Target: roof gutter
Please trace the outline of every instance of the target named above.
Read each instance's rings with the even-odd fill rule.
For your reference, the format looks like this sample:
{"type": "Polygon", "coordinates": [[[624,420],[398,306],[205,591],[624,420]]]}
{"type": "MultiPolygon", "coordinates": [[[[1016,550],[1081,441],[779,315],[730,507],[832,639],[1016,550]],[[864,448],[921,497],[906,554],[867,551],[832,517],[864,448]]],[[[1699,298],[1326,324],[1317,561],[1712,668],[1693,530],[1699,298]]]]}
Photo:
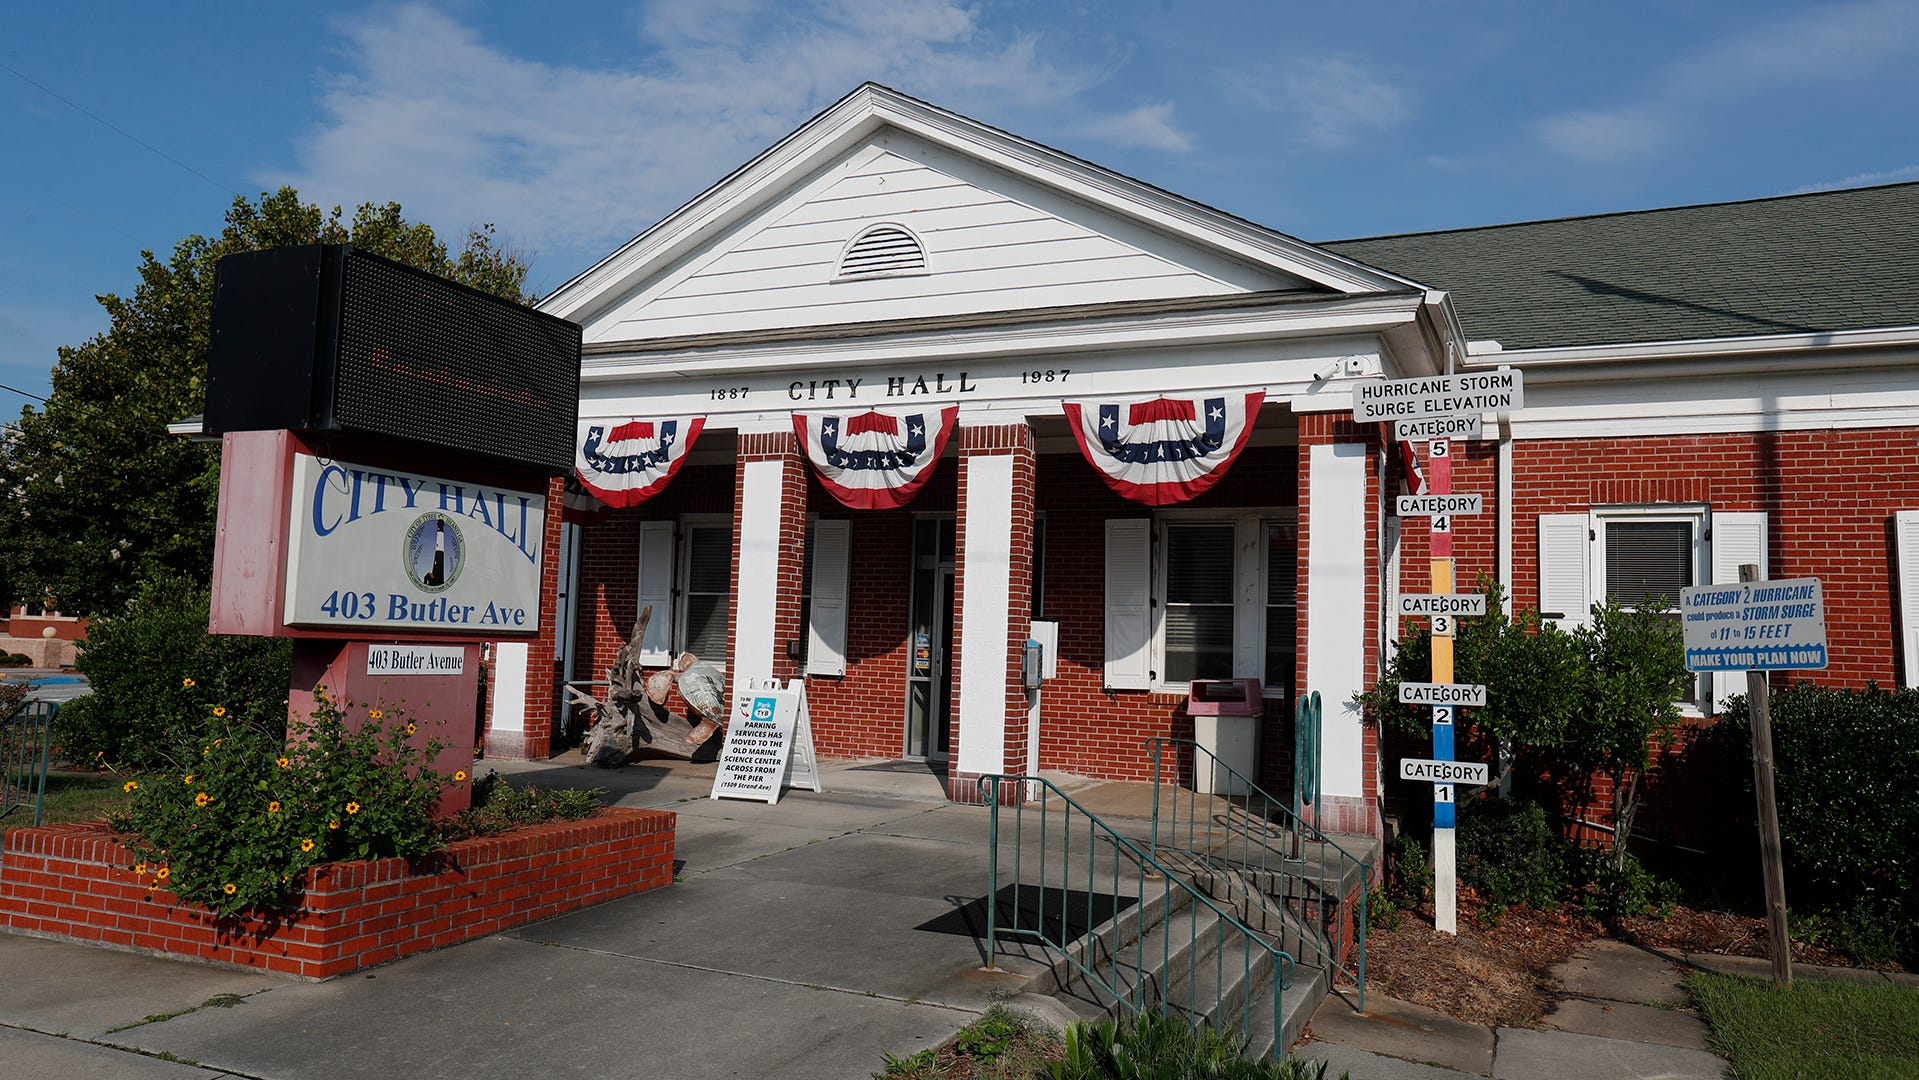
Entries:
{"type": "Polygon", "coordinates": [[[1919,325],[1861,330],[1804,332],[1756,336],[1504,350],[1495,343],[1473,342],[1471,351],[1463,351],[1466,367],[1481,370],[1505,366],[1525,368],[1528,378],[1554,382],[1573,382],[1617,378],[1616,364],[1645,365],[1653,369],[1640,373],[1651,377],[1685,377],[1806,369],[1813,361],[1838,360],[1833,354],[1843,352],[1847,363],[1857,366],[1907,366],[1916,362],[1911,350],[1919,349],[1919,325]],[[1767,358],[1773,362],[1755,364],[1755,358],[1767,358]]]}

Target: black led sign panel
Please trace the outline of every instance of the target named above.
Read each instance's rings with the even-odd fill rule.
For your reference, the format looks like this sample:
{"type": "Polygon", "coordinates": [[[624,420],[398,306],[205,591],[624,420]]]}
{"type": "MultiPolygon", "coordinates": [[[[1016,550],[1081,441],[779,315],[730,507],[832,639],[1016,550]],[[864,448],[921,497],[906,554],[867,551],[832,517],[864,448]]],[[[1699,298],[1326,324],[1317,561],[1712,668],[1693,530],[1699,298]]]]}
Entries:
{"type": "Polygon", "coordinates": [[[571,469],[577,415],[581,330],[570,322],[344,245],[315,245],[230,255],[217,264],[205,427],[211,433],[242,430],[336,431],[404,441],[562,474],[571,469]]]}

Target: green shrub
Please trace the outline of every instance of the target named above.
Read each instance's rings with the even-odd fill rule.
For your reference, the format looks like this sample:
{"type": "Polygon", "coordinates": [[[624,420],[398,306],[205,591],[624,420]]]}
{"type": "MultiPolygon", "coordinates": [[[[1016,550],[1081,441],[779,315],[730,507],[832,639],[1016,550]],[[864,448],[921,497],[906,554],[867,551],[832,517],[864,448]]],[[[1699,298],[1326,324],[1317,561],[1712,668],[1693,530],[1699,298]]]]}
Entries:
{"type": "Polygon", "coordinates": [[[1388,843],[1385,854],[1386,875],[1384,889],[1386,895],[1396,907],[1408,910],[1415,910],[1432,898],[1435,876],[1424,844],[1414,836],[1402,834],[1395,837],[1388,843]]]}
{"type": "MultiPolygon", "coordinates": [[[[1776,786],[1788,901],[1803,919],[1814,917],[1828,944],[1861,960],[1896,959],[1919,964],[1919,799],[1912,796],[1912,778],[1919,773],[1919,690],[1823,688],[1803,682],[1769,697],[1776,786]]],[[[1750,743],[1750,715],[1744,698],[1735,700],[1715,736],[1745,747],[1750,743]]],[[[1748,795],[1739,812],[1752,815],[1750,768],[1741,771],[1748,795]]]]}
{"type": "Polygon", "coordinates": [[[313,717],[296,725],[289,743],[263,730],[263,725],[229,721],[227,710],[215,706],[218,735],[207,731],[166,748],[161,767],[125,782],[134,797],[130,811],[113,821],[137,860],[133,869],[143,882],[230,917],[250,908],[269,913],[283,909],[299,889],[303,872],[324,861],[424,855],[443,843],[429,815],[446,780],[464,781],[463,771],[448,779],[429,768],[440,743],[411,744],[412,724],[379,708],[357,709],[351,725],[343,708],[324,703],[313,717]]]}
{"type": "Polygon", "coordinates": [[[1554,907],[1566,894],[1570,885],[1567,862],[1570,845],[1553,827],[1543,807],[1535,803],[1500,799],[1475,799],[1460,805],[1457,843],[1459,880],[1484,896],[1495,914],[1517,903],[1543,909],[1554,907]]]}
{"type": "Polygon", "coordinates": [[[1192,1026],[1183,1017],[1147,1012],[1130,1021],[1074,1022],[1065,1031],[1063,1057],[1048,1064],[1046,1075],[1051,1080],[1323,1080],[1327,1065],[1299,1060],[1257,1061],[1245,1056],[1246,1037],[1206,1025],[1192,1026]]]}
{"type": "Polygon", "coordinates": [[[494,773],[476,782],[473,792],[473,805],[456,816],[449,830],[456,836],[489,836],[552,820],[577,820],[590,816],[600,808],[605,789],[544,789],[531,784],[515,790],[504,777],[494,773]]]}
{"type": "Polygon", "coordinates": [[[1625,853],[1621,862],[1614,851],[1577,847],[1571,861],[1573,886],[1589,915],[1610,920],[1650,915],[1663,919],[1669,915],[1673,906],[1680,898],[1680,891],[1676,884],[1651,872],[1632,853],[1625,853]]]}
{"type": "Polygon", "coordinates": [[[32,658],[26,654],[14,652],[5,652],[0,658],[0,667],[24,667],[31,666],[34,662],[32,658]]]}
{"type": "Polygon", "coordinates": [[[169,749],[227,724],[209,725],[210,708],[216,703],[273,735],[284,730],[292,644],[286,639],[208,634],[209,590],[183,577],[147,581],[122,615],[91,621],[76,662],[94,692],[65,705],[55,719],[55,742],[69,760],[83,763],[102,760],[132,771],[161,767],[169,749]]]}

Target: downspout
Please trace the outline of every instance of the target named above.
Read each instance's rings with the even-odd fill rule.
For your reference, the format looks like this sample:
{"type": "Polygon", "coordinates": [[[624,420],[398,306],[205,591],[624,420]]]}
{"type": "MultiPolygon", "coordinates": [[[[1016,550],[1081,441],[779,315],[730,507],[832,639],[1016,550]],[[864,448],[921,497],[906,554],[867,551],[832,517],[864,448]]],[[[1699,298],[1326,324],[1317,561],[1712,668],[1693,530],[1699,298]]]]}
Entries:
{"type": "MultiPolygon", "coordinates": [[[[1513,584],[1514,498],[1514,452],[1511,414],[1500,414],[1498,418],[1499,438],[1496,459],[1496,495],[1498,506],[1496,522],[1496,578],[1502,588],[1504,614],[1510,621],[1514,608],[1513,584]]],[[[1498,747],[1499,761],[1498,795],[1503,801],[1511,798],[1513,747],[1511,739],[1501,739],[1498,747]]]]}

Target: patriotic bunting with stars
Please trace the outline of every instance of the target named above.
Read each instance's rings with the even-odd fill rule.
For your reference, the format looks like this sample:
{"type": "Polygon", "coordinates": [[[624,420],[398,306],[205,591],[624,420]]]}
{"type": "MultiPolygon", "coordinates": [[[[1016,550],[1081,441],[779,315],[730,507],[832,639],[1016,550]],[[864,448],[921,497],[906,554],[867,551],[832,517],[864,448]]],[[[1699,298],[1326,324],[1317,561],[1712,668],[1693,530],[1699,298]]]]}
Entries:
{"type": "Polygon", "coordinates": [[[1163,397],[1128,402],[1088,401],[1063,403],[1069,424],[1084,457],[1097,469],[1106,483],[1122,496],[1147,505],[1162,506],[1190,500],[1216,484],[1246,444],[1264,397],[1263,391],[1226,393],[1190,398],[1163,397]]]}
{"type": "Polygon", "coordinates": [[[938,409],[886,412],[875,410],[854,414],[793,413],[793,421],[803,454],[817,473],[822,484],[839,502],[856,509],[887,509],[905,505],[930,476],[957,422],[958,405],[938,409]]]}
{"type": "Polygon", "coordinates": [[[610,419],[581,420],[577,444],[576,471],[580,483],[591,494],[614,509],[636,506],[662,490],[684,463],[704,424],[705,417],[684,418],[618,421],[610,419]]]}

